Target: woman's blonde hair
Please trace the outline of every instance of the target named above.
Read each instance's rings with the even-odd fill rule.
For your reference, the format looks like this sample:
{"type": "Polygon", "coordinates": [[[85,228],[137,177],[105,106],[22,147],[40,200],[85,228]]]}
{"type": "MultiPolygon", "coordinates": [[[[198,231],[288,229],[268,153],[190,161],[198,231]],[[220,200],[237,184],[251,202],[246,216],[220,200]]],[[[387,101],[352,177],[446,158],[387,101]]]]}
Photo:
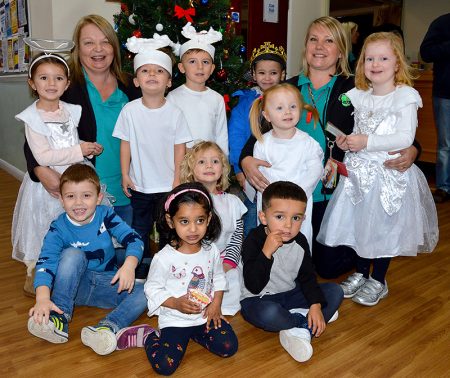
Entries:
{"type": "Polygon", "coordinates": [[[262,112],[266,109],[266,104],[270,101],[270,97],[275,93],[279,91],[288,91],[293,93],[297,99],[299,110],[300,108],[300,117],[303,109],[312,112],[314,119],[314,126],[319,118],[317,110],[310,105],[305,103],[303,97],[297,87],[294,86],[288,83],[282,83],[273,86],[266,90],[263,95],[256,99],[253,103],[250,112],[250,124],[252,133],[258,141],[262,141],[262,134],[272,129],[271,124],[267,122],[269,126],[268,129],[262,129],[263,116],[262,112]]]}
{"type": "Polygon", "coordinates": [[[355,33],[358,29],[358,24],[355,23],[351,21],[347,22],[343,22],[342,25],[343,29],[345,30],[347,39],[347,43],[348,51],[351,52],[352,50],[352,34],[355,29],[355,33]]]}
{"type": "Polygon", "coordinates": [[[84,83],[85,80],[80,59],[80,40],[81,30],[87,25],[92,24],[99,28],[105,36],[113,48],[113,53],[114,57],[110,69],[111,73],[120,81],[124,84],[127,84],[127,79],[121,68],[121,63],[120,46],[118,38],[111,24],[104,18],[98,15],[87,15],[80,19],[75,28],[73,35],[73,40],[75,44],[69,63],[71,74],[71,82],[79,84],[84,83]]]}
{"type": "Polygon", "coordinates": [[[380,32],[369,35],[365,40],[356,66],[355,81],[355,87],[361,90],[367,90],[372,87],[370,80],[366,78],[364,70],[365,58],[367,46],[371,43],[382,41],[386,41],[389,42],[397,61],[397,70],[395,74],[394,81],[394,85],[404,84],[410,86],[413,84],[413,79],[415,79],[414,71],[407,63],[404,53],[404,46],[402,38],[398,34],[391,32],[380,32]]]}
{"type": "Polygon", "coordinates": [[[304,46],[302,58],[303,72],[305,76],[309,77],[309,66],[306,60],[306,46],[308,42],[311,28],[314,26],[321,26],[329,30],[333,39],[337,46],[341,56],[338,59],[336,65],[336,75],[342,75],[346,77],[352,76],[348,64],[348,56],[349,50],[347,40],[346,33],[340,22],[335,18],[328,16],[323,16],[313,21],[308,27],[304,42],[304,46]]]}
{"type": "Polygon", "coordinates": [[[221,148],[215,142],[209,141],[202,141],[195,144],[192,148],[188,150],[181,164],[180,171],[180,182],[183,183],[191,182],[195,182],[194,171],[198,153],[205,151],[209,149],[213,149],[217,151],[219,155],[222,164],[223,170],[222,174],[218,181],[217,180],[216,189],[219,191],[225,191],[229,186],[229,176],[231,169],[227,157],[221,148]]]}

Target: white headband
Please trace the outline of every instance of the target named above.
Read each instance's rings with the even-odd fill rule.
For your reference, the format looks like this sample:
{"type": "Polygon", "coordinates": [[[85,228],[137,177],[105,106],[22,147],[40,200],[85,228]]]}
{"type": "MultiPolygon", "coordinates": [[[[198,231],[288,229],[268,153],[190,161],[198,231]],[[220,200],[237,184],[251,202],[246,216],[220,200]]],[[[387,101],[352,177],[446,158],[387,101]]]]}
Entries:
{"type": "Polygon", "coordinates": [[[157,49],[170,46],[174,54],[178,55],[179,44],[173,43],[167,35],[160,36],[159,34],[155,33],[151,39],[139,38],[134,37],[128,38],[126,45],[127,49],[131,52],[136,53],[134,60],[134,72],[138,71],[138,68],[145,64],[156,64],[162,67],[168,71],[171,76],[172,74],[172,61],[169,55],[157,49]]]}
{"type": "Polygon", "coordinates": [[[27,45],[36,50],[44,52],[44,54],[34,59],[31,63],[28,70],[28,75],[31,79],[31,70],[35,63],[45,58],[51,58],[56,59],[63,63],[66,67],[68,72],[68,76],[70,76],[70,70],[68,65],[65,59],[58,55],[51,54],[57,52],[70,52],[74,46],[74,42],[70,40],[58,39],[52,40],[32,38],[27,37],[23,39],[27,45]]]}
{"type": "Polygon", "coordinates": [[[213,60],[214,58],[215,48],[212,44],[221,40],[222,40],[222,34],[211,27],[208,31],[202,30],[204,31],[197,32],[195,28],[194,28],[189,21],[183,28],[181,34],[190,40],[181,45],[180,52],[180,56],[183,56],[186,51],[193,49],[198,49],[206,51],[210,55],[213,60]]]}

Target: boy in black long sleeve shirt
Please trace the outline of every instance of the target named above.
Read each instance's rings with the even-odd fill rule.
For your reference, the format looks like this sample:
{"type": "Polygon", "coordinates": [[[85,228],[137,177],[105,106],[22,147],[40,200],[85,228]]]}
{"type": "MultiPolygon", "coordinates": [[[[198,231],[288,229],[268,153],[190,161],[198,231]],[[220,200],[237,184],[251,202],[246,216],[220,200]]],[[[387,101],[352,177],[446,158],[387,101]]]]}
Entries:
{"type": "Polygon", "coordinates": [[[241,313],[246,320],[257,327],[273,332],[280,332],[280,341],[282,345],[294,359],[300,362],[307,361],[312,355],[311,334],[319,337],[325,329],[327,323],[337,310],[343,298],[343,293],[339,285],[333,283],[317,284],[307,239],[299,232],[305,214],[307,198],[305,192],[298,185],[288,182],[280,181],[270,184],[263,193],[262,210],[259,215],[261,225],[252,230],[244,242],[242,251],[244,284],[241,306],[241,313]],[[307,319],[302,313],[308,312],[307,319]]]}

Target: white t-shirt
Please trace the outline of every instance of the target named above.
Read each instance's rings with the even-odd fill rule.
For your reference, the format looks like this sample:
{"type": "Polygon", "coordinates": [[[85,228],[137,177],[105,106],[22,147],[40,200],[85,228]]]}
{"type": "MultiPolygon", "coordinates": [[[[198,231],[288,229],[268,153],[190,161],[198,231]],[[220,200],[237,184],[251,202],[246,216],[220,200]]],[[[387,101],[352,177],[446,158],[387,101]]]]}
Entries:
{"type": "Polygon", "coordinates": [[[247,209],[239,198],[235,195],[224,192],[217,194],[211,194],[215,211],[218,215],[220,219],[222,228],[219,238],[214,242],[221,253],[224,252],[232,236],[236,229],[236,223],[247,211],[247,209]]]}
{"type": "Polygon", "coordinates": [[[162,107],[155,109],[150,109],[143,105],[141,97],[125,105],[120,113],[113,132],[113,136],[130,143],[131,156],[130,177],[134,184],[137,191],[144,193],[157,193],[171,191],[174,179],[174,145],[188,142],[192,140],[186,120],[181,110],[167,100],[162,107]]]}
{"type": "Polygon", "coordinates": [[[190,327],[205,324],[207,319],[203,317],[203,313],[197,314],[188,314],[160,305],[171,297],[178,298],[187,294],[190,289],[195,289],[212,298],[215,291],[227,290],[227,283],[217,247],[213,243],[209,246],[202,247],[199,252],[192,254],[181,253],[172,247],[167,245],[153,257],[144,290],[148,304],[148,316],[158,315],[159,328],[172,327],[190,327]]]}
{"type": "Polygon", "coordinates": [[[190,149],[197,141],[212,141],[218,144],[228,157],[228,136],[226,112],[224,99],[219,93],[209,88],[204,91],[194,91],[190,89],[185,85],[181,86],[173,90],[168,94],[167,99],[177,105],[183,112],[186,118],[193,140],[192,142],[186,145],[190,149]]]}

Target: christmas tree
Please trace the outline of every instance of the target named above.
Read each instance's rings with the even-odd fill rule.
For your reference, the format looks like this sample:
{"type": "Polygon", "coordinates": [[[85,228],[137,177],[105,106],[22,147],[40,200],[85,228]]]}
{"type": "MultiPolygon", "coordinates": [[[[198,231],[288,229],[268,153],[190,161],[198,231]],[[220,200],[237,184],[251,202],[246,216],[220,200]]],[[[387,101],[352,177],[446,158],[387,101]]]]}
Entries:
{"type": "MultiPolygon", "coordinates": [[[[247,82],[243,77],[248,68],[246,61],[246,48],[243,44],[243,38],[237,35],[229,0],[126,0],[121,3],[121,12],[114,16],[117,33],[122,46],[123,68],[132,73],[132,64],[133,54],[127,51],[125,45],[128,38],[133,36],[151,39],[154,33],[167,34],[172,41],[183,44],[187,39],[180,34],[183,27],[189,20],[197,31],[208,30],[211,26],[215,31],[220,31],[223,35],[222,41],[214,44],[215,50],[215,62],[216,68],[208,81],[207,85],[228,98],[236,90],[247,86],[247,82]]],[[[178,69],[174,69],[173,78],[172,78],[174,88],[185,82],[183,75],[179,73],[178,69]]]]}

